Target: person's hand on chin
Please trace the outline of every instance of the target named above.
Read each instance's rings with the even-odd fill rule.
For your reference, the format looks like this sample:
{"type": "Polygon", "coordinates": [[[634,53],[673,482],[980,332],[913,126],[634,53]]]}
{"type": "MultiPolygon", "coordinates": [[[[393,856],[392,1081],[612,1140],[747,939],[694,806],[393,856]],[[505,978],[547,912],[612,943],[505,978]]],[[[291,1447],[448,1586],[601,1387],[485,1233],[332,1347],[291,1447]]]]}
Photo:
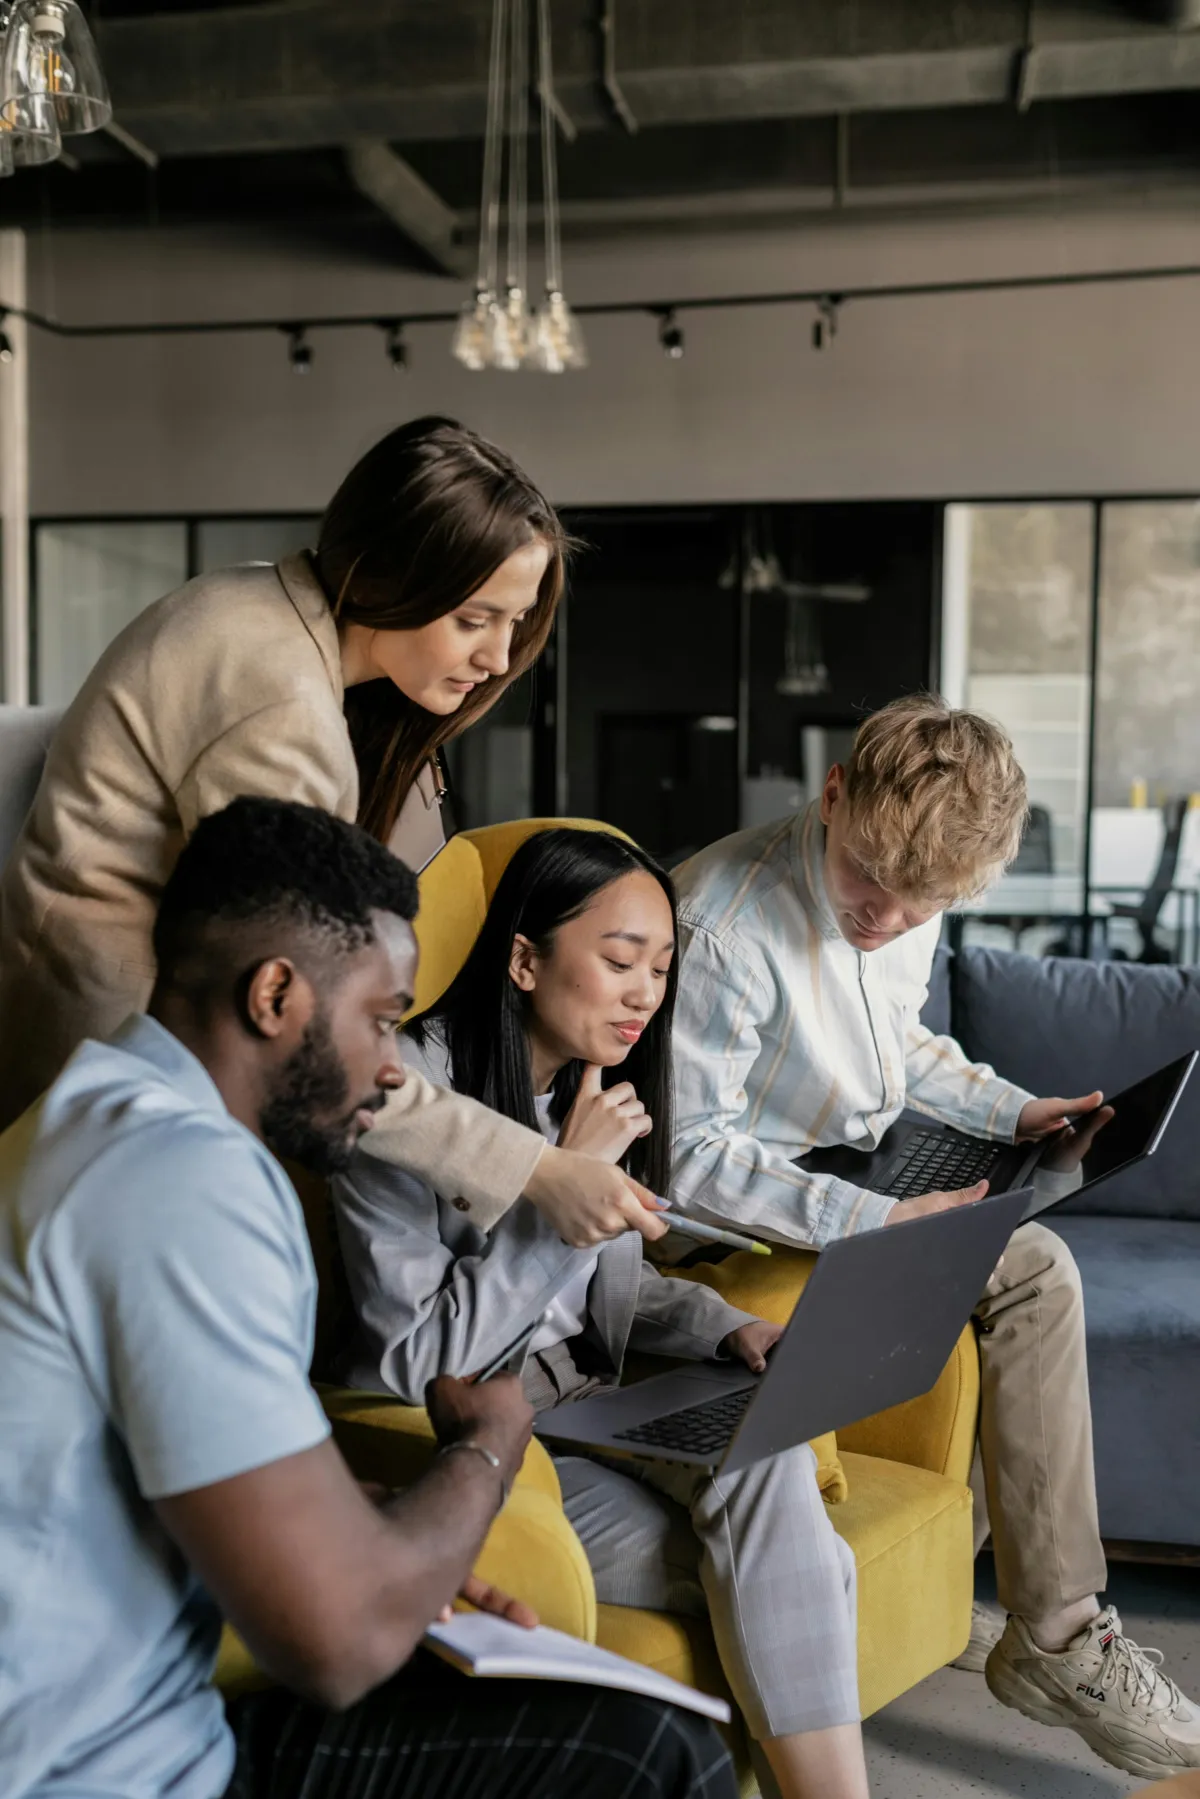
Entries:
{"type": "Polygon", "coordinates": [[[634,1141],[649,1134],[654,1124],[631,1083],[623,1082],[607,1089],[602,1086],[603,1068],[590,1063],[584,1071],[576,1097],[560,1133],[559,1147],[618,1164],[634,1141]]]}

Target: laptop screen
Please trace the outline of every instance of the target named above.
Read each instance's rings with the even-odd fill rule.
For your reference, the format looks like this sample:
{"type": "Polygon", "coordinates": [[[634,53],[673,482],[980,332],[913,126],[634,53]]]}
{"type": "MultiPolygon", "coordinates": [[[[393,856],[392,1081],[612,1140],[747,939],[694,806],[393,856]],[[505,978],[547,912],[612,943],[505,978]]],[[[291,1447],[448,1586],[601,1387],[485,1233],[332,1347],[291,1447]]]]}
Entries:
{"type": "MultiPolygon", "coordinates": [[[[1037,1174],[1069,1174],[1079,1167],[1082,1178],[1075,1190],[1107,1177],[1154,1151],[1197,1059],[1195,1051],[1162,1068],[1106,1102],[1114,1115],[1098,1130],[1086,1148],[1080,1164],[1079,1139],[1065,1132],[1048,1145],[1038,1164],[1037,1174]]],[[[1086,1120],[1080,1120],[1079,1137],[1086,1136],[1086,1120]]]]}

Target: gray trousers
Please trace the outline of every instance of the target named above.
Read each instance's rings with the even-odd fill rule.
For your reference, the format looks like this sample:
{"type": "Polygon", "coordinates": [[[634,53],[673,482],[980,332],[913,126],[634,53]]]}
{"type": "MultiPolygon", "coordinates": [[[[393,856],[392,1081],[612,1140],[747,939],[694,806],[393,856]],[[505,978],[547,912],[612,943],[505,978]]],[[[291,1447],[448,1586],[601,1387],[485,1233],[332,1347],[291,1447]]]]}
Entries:
{"type": "Polygon", "coordinates": [[[854,1554],[834,1530],[817,1485],[815,1455],[806,1444],[734,1474],[710,1477],[671,1463],[620,1465],[590,1457],[555,1457],[566,1514],[588,1554],[599,1602],[709,1618],[725,1674],[751,1735],[758,1740],[858,1721],[856,1575],[854,1554]]]}

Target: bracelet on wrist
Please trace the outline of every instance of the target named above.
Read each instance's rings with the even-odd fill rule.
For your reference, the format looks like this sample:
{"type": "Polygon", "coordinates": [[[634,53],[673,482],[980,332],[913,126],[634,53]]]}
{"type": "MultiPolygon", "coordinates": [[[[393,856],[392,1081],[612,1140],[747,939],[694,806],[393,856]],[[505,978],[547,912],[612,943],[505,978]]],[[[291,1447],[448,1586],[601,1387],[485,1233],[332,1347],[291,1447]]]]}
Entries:
{"type": "Polygon", "coordinates": [[[495,1453],[476,1441],[465,1439],[459,1439],[443,1446],[438,1451],[439,1457],[459,1451],[471,1452],[482,1458],[498,1475],[502,1493],[501,1506],[508,1500],[510,1488],[504,1476],[502,1463],[495,1453]]]}

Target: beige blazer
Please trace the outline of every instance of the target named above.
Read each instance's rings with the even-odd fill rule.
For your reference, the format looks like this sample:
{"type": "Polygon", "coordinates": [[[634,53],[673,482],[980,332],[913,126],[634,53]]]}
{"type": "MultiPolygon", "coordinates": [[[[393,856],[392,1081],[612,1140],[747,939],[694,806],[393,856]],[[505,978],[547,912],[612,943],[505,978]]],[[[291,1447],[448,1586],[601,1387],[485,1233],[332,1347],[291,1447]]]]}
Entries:
{"type": "MultiPolygon", "coordinates": [[[[358,803],[357,769],[344,717],[342,673],[335,622],[307,558],[297,556],[278,564],[235,568],[200,578],[144,610],[106,651],[68,711],[53,741],[33,807],[0,884],[0,1128],[9,1124],[49,1085],[82,1038],[107,1036],[130,1012],[145,1009],[154,977],[151,931],[159,894],[186,838],[201,819],[246,792],[304,802],[353,821],[358,803]]],[[[543,1147],[542,1137],[415,1076],[395,1095],[376,1127],[378,1152],[467,1200],[474,1222],[486,1230],[522,1190],[543,1147]]]]}

